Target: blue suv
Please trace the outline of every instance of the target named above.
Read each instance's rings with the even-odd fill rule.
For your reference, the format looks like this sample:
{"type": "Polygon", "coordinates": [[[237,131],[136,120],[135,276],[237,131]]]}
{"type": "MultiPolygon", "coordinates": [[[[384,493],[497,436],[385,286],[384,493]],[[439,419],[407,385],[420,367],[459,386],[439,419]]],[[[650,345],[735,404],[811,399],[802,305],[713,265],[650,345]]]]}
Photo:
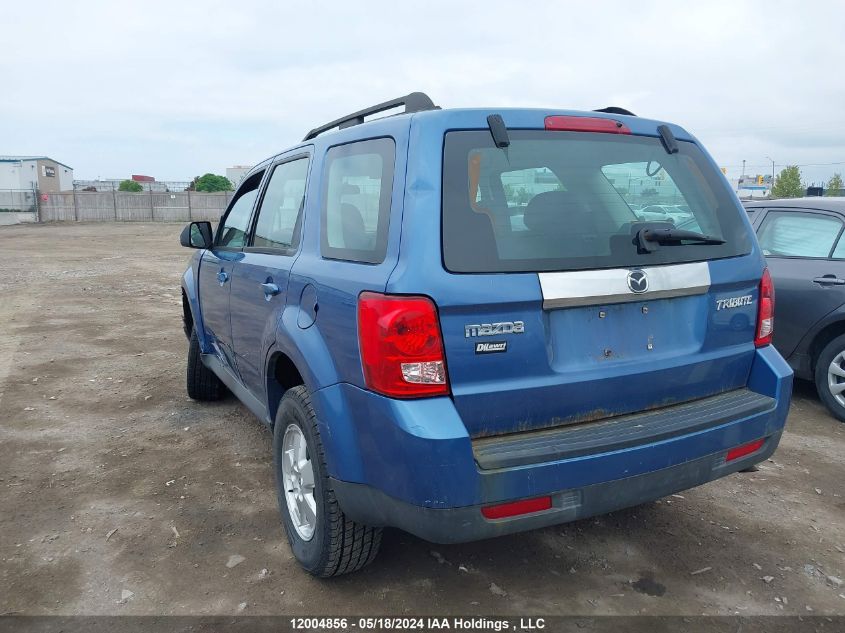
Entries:
{"type": "Polygon", "coordinates": [[[208,222],[193,222],[182,232],[181,244],[198,249],[182,279],[184,326],[189,339],[187,391],[194,400],[214,400],[231,391],[272,430],[280,512],[293,553],[307,571],[323,577],[355,571],[375,558],[383,527],[397,527],[435,543],[463,542],[556,524],[643,503],[739,471],[770,457],[779,442],[789,407],[792,371],[772,345],[774,298],[772,283],[746,214],[717,167],[695,138],[680,127],[637,117],[620,107],[584,112],[525,109],[440,109],[419,92],[332,121],[308,133],[302,143],[259,164],[244,178],[215,231],[208,222]],[[636,211],[659,203],[689,215],[684,224],[643,219],[636,211]]]}

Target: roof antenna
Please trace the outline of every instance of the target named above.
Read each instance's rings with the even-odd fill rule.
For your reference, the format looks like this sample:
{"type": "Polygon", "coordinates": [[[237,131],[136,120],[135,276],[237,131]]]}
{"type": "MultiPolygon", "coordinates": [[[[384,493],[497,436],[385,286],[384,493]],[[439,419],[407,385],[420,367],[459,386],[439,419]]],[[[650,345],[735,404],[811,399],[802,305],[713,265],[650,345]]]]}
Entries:
{"type": "Polygon", "coordinates": [[[500,114],[492,114],[487,117],[488,125],[495,144],[497,148],[507,148],[510,144],[510,142],[506,126],[500,114]]]}

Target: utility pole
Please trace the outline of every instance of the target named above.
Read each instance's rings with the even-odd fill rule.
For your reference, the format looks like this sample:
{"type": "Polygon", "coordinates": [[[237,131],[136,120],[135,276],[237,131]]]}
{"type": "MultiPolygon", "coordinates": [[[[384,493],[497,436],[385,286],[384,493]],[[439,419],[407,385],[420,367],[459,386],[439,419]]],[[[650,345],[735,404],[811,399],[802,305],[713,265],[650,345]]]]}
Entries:
{"type": "Polygon", "coordinates": [[[772,162],[772,184],[774,184],[775,174],[775,161],[771,158],[767,156],[765,157],[772,162]]]}
{"type": "Polygon", "coordinates": [[[742,165],[742,170],[741,179],[744,179],[745,173],[746,160],[744,159],[743,158],[742,165]]]}

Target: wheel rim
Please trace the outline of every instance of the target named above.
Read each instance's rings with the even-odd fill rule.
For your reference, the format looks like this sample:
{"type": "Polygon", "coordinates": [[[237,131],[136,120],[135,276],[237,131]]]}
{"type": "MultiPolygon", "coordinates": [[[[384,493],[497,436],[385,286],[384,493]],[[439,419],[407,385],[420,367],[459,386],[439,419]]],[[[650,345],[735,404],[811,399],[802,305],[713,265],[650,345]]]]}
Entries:
{"type": "Polygon", "coordinates": [[[845,362],[845,350],[836,355],[828,367],[828,387],[831,393],[840,406],[845,407],[845,368],[843,368],[843,362],[845,362]]]}
{"type": "Polygon", "coordinates": [[[314,534],[316,523],[316,508],[314,474],[312,464],[309,458],[306,438],[298,426],[292,424],[287,427],[283,438],[282,467],[282,476],[288,513],[292,523],[300,538],[306,541],[310,541],[314,534]]]}

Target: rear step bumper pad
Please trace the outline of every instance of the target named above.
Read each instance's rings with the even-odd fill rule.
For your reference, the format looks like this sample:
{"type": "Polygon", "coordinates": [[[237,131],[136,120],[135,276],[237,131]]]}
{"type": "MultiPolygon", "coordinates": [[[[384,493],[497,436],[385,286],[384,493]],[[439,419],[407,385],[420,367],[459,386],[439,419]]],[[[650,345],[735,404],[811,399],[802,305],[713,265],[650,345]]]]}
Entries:
{"type": "Polygon", "coordinates": [[[749,467],[768,458],[777,447],[781,433],[767,438],[763,447],[751,455],[726,463],[724,451],[663,469],[635,476],[553,493],[551,509],[532,514],[495,520],[486,520],[481,513],[481,505],[442,509],[421,507],[396,499],[371,486],[331,479],[331,484],[341,507],[349,518],[366,525],[396,527],[429,541],[437,543],[456,543],[472,541],[564,523],[606,513],[641,504],[691,488],[749,467]]]}
{"type": "Polygon", "coordinates": [[[699,431],[775,409],[777,400],[743,388],[710,397],[663,408],[650,412],[619,416],[599,421],[549,429],[473,440],[473,453],[480,470],[490,470],[535,464],[618,450],[644,444],[648,444],[699,431]]]}

